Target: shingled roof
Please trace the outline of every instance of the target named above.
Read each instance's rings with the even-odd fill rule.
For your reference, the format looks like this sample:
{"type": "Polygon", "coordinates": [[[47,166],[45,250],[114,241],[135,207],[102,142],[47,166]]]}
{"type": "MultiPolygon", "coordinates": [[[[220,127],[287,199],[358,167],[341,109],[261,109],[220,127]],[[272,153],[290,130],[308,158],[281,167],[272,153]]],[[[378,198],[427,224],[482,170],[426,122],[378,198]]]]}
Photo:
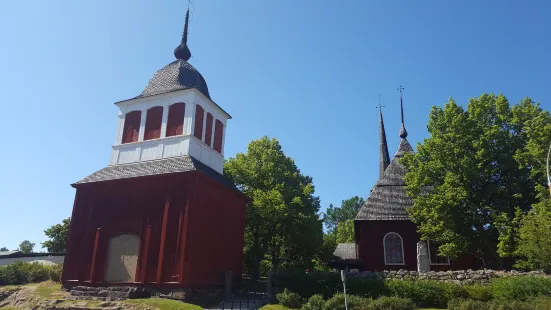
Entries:
{"type": "Polygon", "coordinates": [[[238,191],[233,182],[223,175],[217,172],[208,166],[196,159],[188,155],[173,157],[164,159],[147,161],[135,163],[108,166],[95,172],[72,185],[77,186],[81,184],[133,178],[139,177],[179,173],[195,171],[200,171],[209,177],[217,181],[226,187],[238,191]]]}
{"type": "Polygon", "coordinates": [[[339,259],[344,260],[353,260],[357,259],[356,244],[354,243],[339,243],[333,253],[333,255],[339,259]]]}
{"type": "MultiPolygon", "coordinates": [[[[403,106],[401,97],[402,117],[402,123],[399,135],[401,139],[398,149],[390,163],[386,168],[373,188],[369,196],[354,220],[410,220],[406,209],[413,205],[413,200],[406,195],[406,186],[404,178],[407,171],[400,161],[406,153],[414,153],[413,149],[407,139],[407,133],[403,121],[403,106]]],[[[380,120],[381,136],[381,158],[380,169],[382,170],[384,166],[384,153],[386,149],[386,135],[384,135],[384,126],[381,115],[380,120]]]]}

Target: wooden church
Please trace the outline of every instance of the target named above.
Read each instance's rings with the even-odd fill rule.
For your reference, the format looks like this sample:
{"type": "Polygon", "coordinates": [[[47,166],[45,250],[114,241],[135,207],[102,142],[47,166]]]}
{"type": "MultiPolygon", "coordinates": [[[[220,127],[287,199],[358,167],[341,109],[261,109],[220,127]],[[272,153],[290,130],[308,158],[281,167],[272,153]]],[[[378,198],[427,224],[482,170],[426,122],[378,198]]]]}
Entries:
{"type": "MultiPolygon", "coordinates": [[[[399,133],[400,141],[398,148],[391,160],[389,155],[382,111],[379,114],[379,127],[380,149],[379,178],[371,191],[369,196],[354,220],[355,243],[346,243],[338,244],[334,254],[338,260],[332,265],[336,268],[351,268],[363,270],[417,270],[417,243],[421,240],[415,224],[411,221],[407,212],[407,208],[413,205],[413,200],[406,195],[406,185],[404,179],[407,171],[400,161],[406,153],[414,154],[413,149],[407,139],[408,134],[405,127],[404,122],[402,87],[400,87],[401,128],[399,133]]],[[[438,245],[428,239],[427,243],[430,268],[437,271],[443,270],[477,268],[479,267],[471,257],[464,257],[454,260],[438,255],[438,245]]]]}
{"type": "Polygon", "coordinates": [[[187,44],[188,10],[181,44],[174,50],[175,60],[155,73],[142,93],[136,97],[115,103],[119,110],[117,131],[108,166],[71,185],[76,189],[62,279],[63,285],[130,285],[164,287],[199,288],[223,285],[225,272],[241,273],[244,237],[246,198],[223,173],[225,132],[230,115],[211,99],[205,78],[187,61],[192,57],[187,44]]]}

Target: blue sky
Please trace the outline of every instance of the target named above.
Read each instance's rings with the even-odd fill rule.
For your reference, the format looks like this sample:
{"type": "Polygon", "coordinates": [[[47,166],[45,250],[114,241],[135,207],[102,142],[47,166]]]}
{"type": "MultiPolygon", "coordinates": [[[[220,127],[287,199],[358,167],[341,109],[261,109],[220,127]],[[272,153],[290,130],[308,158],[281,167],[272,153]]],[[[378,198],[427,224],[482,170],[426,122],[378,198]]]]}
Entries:
{"type": "MultiPolygon", "coordinates": [[[[427,137],[426,122],[431,106],[444,104],[450,96],[463,105],[472,97],[488,92],[504,93],[513,104],[528,95],[549,110],[551,98],[551,4],[547,1],[441,1],[382,0],[374,1],[253,0],[215,1],[196,0],[190,24],[189,45],[193,56],[190,61],[205,77],[213,99],[234,117],[228,123],[225,148],[226,158],[245,151],[248,143],[265,135],[276,137],[305,174],[312,176],[323,208],[355,195],[366,197],[378,176],[378,131],[377,96],[381,94],[390,153],[394,154],[399,142],[399,95],[396,89],[403,82],[405,119],[410,141],[413,145],[427,137]]],[[[187,4],[185,0],[7,1],[0,3],[0,90],[2,146],[0,153],[0,247],[16,248],[22,240],[28,239],[37,244],[46,240],[42,230],[70,216],[75,192],[70,184],[107,165],[115,133],[117,109],[112,103],[138,95],[156,71],[173,60],[173,49],[179,44],[187,4]]]]}

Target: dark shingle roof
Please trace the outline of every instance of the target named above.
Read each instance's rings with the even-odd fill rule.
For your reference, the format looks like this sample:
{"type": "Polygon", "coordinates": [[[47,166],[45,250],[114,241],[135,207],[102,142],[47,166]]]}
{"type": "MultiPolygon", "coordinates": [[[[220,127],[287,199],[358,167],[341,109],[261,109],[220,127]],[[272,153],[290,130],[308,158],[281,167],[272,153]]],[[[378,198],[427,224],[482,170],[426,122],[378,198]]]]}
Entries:
{"type": "Polygon", "coordinates": [[[357,259],[356,247],[356,243],[339,243],[333,253],[333,255],[337,257],[342,260],[353,260],[357,259]]]}
{"type": "Polygon", "coordinates": [[[106,167],[94,173],[75,183],[74,185],[124,179],[148,176],[196,171],[201,171],[209,177],[217,181],[223,185],[231,189],[238,190],[231,180],[191,156],[186,155],[184,156],[173,157],[164,159],[147,161],[135,163],[116,165],[106,167]]]}
{"type": "Polygon", "coordinates": [[[156,72],[142,93],[134,98],[141,98],[186,89],[195,88],[198,90],[210,99],[210,97],[206,81],[198,71],[190,64],[184,60],[176,60],[156,72]]]}
{"type": "Polygon", "coordinates": [[[377,182],[371,191],[369,196],[357,215],[356,220],[408,220],[409,218],[406,209],[413,204],[413,200],[406,195],[406,191],[404,179],[406,172],[407,172],[403,165],[399,162],[405,153],[413,153],[413,150],[406,138],[402,138],[398,149],[392,160],[382,176],[377,182]]]}

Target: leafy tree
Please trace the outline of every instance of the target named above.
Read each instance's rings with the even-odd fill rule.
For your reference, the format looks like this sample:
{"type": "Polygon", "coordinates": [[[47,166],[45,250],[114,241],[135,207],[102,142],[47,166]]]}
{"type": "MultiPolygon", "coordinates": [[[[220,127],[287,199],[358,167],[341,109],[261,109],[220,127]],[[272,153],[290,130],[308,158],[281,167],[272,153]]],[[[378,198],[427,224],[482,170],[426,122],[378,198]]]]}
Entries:
{"type": "Polygon", "coordinates": [[[225,174],[252,200],[247,207],[245,241],[245,265],[252,271],[254,276],[258,276],[263,261],[271,270],[277,270],[283,267],[306,267],[310,266],[323,241],[322,223],[317,214],[319,210],[319,198],[314,195],[314,188],[311,178],[302,174],[292,159],[285,155],[279,142],[273,138],[264,137],[249,143],[247,154],[240,153],[226,162],[224,168],[225,174]]]}
{"type": "Polygon", "coordinates": [[[0,251],[9,251],[9,249],[5,247],[1,247],[3,248],[0,248],[0,251]]]}
{"type": "Polygon", "coordinates": [[[439,241],[441,254],[454,257],[464,253],[474,254],[488,266],[501,265],[497,250],[499,246],[501,257],[516,251],[521,220],[519,218],[531,210],[533,204],[537,202],[536,187],[546,183],[542,171],[542,162],[545,158],[541,150],[542,140],[548,145],[551,134],[551,119],[548,112],[544,112],[529,98],[524,99],[520,104],[512,107],[503,95],[484,94],[470,100],[466,110],[450,99],[444,108],[435,107],[431,110],[427,127],[431,136],[418,145],[416,155],[407,154],[402,162],[408,170],[406,177],[408,195],[413,198],[414,204],[408,211],[423,238],[439,241]]]}
{"type": "Polygon", "coordinates": [[[365,202],[363,198],[357,196],[344,200],[343,200],[340,207],[334,207],[331,203],[329,206],[324,217],[324,221],[325,225],[329,232],[333,232],[337,227],[339,223],[344,222],[351,219],[354,219],[365,202]]]}
{"type": "Polygon", "coordinates": [[[19,250],[23,253],[26,254],[34,252],[33,251],[33,249],[35,245],[35,243],[32,243],[28,240],[23,240],[19,246],[19,250]]]}
{"type": "Polygon", "coordinates": [[[42,243],[42,247],[47,248],[48,252],[52,253],[61,252],[65,252],[67,243],[68,237],[69,226],[71,218],[63,219],[61,224],[56,224],[45,230],[44,232],[50,239],[42,243]]]}
{"type": "Polygon", "coordinates": [[[340,222],[335,230],[334,234],[336,235],[336,242],[339,243],[346,243],[355,242],[354,227],[354,219],[350,219],[343,222],[340,222]]]}

